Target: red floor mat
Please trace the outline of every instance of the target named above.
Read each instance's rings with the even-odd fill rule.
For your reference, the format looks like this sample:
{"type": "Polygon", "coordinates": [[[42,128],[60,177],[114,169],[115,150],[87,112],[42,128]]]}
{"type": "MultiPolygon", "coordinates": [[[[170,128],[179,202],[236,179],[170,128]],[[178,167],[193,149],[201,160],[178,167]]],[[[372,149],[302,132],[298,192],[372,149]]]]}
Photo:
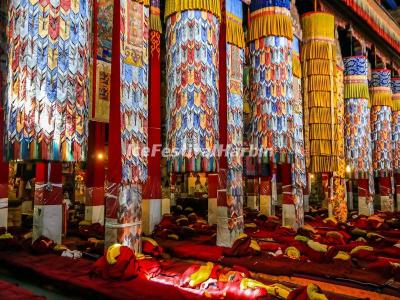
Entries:
{"type": "MultiPolygon", "coordinates": [[[[0,253],[0,259],[1,265],[19,269],[25,272],[31,272],[33,277],[36,274],[50,281],[64,284],[69,284],[68,288],[77,290],[77,294],[81,290],[90,290],[90,291],[112,299],[163,299],[167,300],[174,299],[201,299],[200,296],[170,285],[163,284],[138,278],[130,281],[108,281],[97,278],[90,278],[89,273],[94,262],[82,259],[77,260],[51,255],[33,256],[24,252],[16,253],[0,253]]],[[[9,299],[5,298],[0,297],[0,299],[9,299]]]]}
{"type": "Polygon", "coordinates": [[[9,300],[43,300],[47,298],[40,296],[38,296],[34,295],[34,294],[27,290],[17,286],[15,284],[4,281],[0,281],[0,299],[9,300]]]}

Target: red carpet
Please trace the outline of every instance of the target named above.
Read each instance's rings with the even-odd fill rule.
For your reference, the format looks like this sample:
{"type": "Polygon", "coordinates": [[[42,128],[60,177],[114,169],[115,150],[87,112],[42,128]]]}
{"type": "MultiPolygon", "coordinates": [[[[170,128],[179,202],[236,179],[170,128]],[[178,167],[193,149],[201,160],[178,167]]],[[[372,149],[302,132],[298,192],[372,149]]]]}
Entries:
{"type": "Polygon", "coordinates": [[[17,286],[17,285],[8,282],[2,281],[0,281],[0,299],[9,300],[42,300],[47,299],[44,297],[35,295],[29,291],[17,286]]]}
{"type": "MultiPolygon", "coordinates": [[[[97,278],[92,278],[88,275],[94,262],[83,259],[75,260],[50,254],[39,256],[33,256],[27,253],[19,252],[19,253],[4,252],[0,254],[0,261],[2,266],[16,268],[20,271],[32,273],[32,276],[39,275],[48,283],[52,283],[61,284],[65,287],[72,288],[79,294],[83,291],[94,293],[107,298],[116,299],[163,299],[167,300],[174,299],[201,299],[200,296],[170,285],[163,284],[138,278],[130,281],[108,281],[97,278]]],[[[9,299],[1,297],[0,299],[9,299]]]]}

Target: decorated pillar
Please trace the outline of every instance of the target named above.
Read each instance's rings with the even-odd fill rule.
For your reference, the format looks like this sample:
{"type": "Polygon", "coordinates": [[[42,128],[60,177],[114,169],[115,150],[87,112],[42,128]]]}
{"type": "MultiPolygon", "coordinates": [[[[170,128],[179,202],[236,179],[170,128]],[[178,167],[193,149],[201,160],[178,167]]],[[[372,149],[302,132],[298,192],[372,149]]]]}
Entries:
{"type": "Polygon", "coordinates": [[[216,225],[218,217],[217,212],[218,205],[217,200],[218,180],[218,174],[216,173],[212,173],[208,174],[208,223],[211,225],[216,225]]]}
{"type": "Polygon", "coordinates": [[[105,171],[105,161],[106,157],[105,148],[105,125],[106,124],[94,121],[89,121],[89,132],[88,153],[86,175],[86,187],[85,210],[85,220],[91,223],[97,223],[104,224],[104,193],[105,171]]]}
{"type": "Polygon", "coordinates": [[[301,50],[301,55],[303,71],[304,103],[306,155],[306,162],[308,171],[316,176],[320,173],[325,173],[331,176],[338,171],[338,141],[339,137],[338,133],[337,84],[336,78],[337,68],[337,57],[335,41],[335,37],[334,16],[328,13],[318,12],[306,13],[302,18],[303,40],[303,46],[301,50]]]}
{"type": "Polygon", "coordinates": [[[392,129],[393,165],[395,186],[396,200],[397,211],[400,211],[400,78],[392,78],[392,83],[391,81],[393,95],[392,96],[393,103],[392,118],[392,129]]]}
{"type": "Polygon", "coordinates": [[[149,121],[148,126],[149,134],[148,141],[150,152],[148,160],[148,178],[143,187],[143,229],[145,233],[150,234],[154,228],[161,220],[162,205],[161,176],[161,87],[160,48],[162,29],[160,15],[160,0],[151,0],[150,13],[150,21],[149,44],[150,51],[149,64],[149,121]]]}
{"type": "Polygon", "coordinates": [[[378,178],[379,186],[378,206],[382,210],[393,211],[393,196],[391,190],[391,180],[393,164],[392,139],[392,102],[391,79],[391,74],[390,70],[384,69],[376,69],[372,71],[372,77],[370,83],[371,120],[372,142],[372,158],[374,175],[378,178]]]}
{"type": "Polygon", "coordinates": [[[244,225],[243,216],[243,194],[242,177],[243,169],[241,152],[243,147],[243,83],[244,49],[245,45],[243,27],[243,9],[241,0],[221,0],[221,6],[222,16],[221,20],[219,46],[220,51],[219,64],[219,89],[220,93],[219,100],[219,139],[220,149],[225,149],[220,158],[218,175],[217,208],[217,246],[231,247],[234,241],[243,230],[244,225]]]}
{"type": "MultiPolygon", "coordinates": [[[[293,24],[290,11],[291,0],[284,1],[253,1],[250,6],[249,44],[251,65],[251,96],[252,110],[250,136],[250,145],[259,151],[259,157],[262,169],[264,164],[293,163],[294,159],[293,130],[293,112],[292,108],[293,88],[292,52],[293,30],[293,24]]],[[[272,165],[271,170],[276,169],[272,165]]]]}
{"type": "MultiPolygon", "coordinates": [[[[358,209],[360,214],[367,215],[373,214],[373,200],[371,191],[365,189],[368,185],[368,180],[373,176],[372,167],[371,130],[368,81],[368,61],[366,56],[351,56],[344,59],[344,84],[345,112],[345,154],[347,170],[347,175],[350,180],[349,183],[357,182],[358,188],[358,209]]],[[[349,205],[349,209],[353,209],[353,207],[349,205]]],[[[352,186],[349,192],[352,193],[352,186]]]]}
{"type": "Polygon", "coordinates": [[[106,247],[114,243],[119,243],[140,252],[140,240],[142,229],[142,184],[147,180],[147,153],[143,150],[147,147],[148,137],[148,66],[149,60],[148,41],[149,7],[147,2],[118,0],[114,2],[111,78],[109,141],[109,163],[106,186],[106,207],[105,242],[106,247]]]}
{"type": "Polygon", "coordinates": [[[8,160],[38,160],[33,223],[33,240],[43,234],[57,242],[61,242],[61,225],[62,215],[61,206],[62,194],[61,179],[62,173],[60,161],[70,162],[86,160],[89,87],[89,64],[91,55],[90,38],[92,11],[91,1],[51,1],[17,1],[12,0],[9,4],[10,21],[8,29],[9,43],[8,92],[5,105],[6,115],[6,129],[5,146],[8,160]],[[39,161],[47,161],[45,166],[39,161]]]}
{"type": "MultiPolygon", "coordinates": [[[[0,228],[7,228],[8,218],[8,191],[9,169],[9,163],[3,160],[3,151],[4,129],[4,114],[3,109],[0,102],[0,228]]],[[[0,97],[2,96],[1,92],[2,82],[0,77],[0,97]]],[[[1,77],[1,72],[0,75],[1,77]]]]}

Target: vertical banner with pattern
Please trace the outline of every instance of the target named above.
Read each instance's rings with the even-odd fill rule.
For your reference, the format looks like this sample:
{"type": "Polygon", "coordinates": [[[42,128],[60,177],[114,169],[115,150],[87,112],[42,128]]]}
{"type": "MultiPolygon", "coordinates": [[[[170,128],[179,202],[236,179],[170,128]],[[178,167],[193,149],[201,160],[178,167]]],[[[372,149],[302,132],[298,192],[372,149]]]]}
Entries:
{"type": "Polygon", "coordinates": [[[393,96],[392,97],[393,102],[392,117],[392,138],[393,146],[392,144],[393,150],[393,169],[396,173],[400,173],[400,78],[393,78],[391,83],[393,96]]]}
{"type": "Polygon", "coordinates": [[[218,130],[218,59],[219,53],[218,49],[220,16],[220,5],[219,0],[204,1],[200,0],[185,0],[179,1],[167,0],[165,8],[167,56],[167,145],[172,153],[169,161],[170,171],[177,172],[215,172],[217,159],[214,151],[218,144],[219,137],[218,130]]]}
{"type": "Polygon", "coordinates": [[[106,246],[116,242],[128,246],[140,252],[142,183],[147,180],[147,157],[143,149],[147,146],[148,128],[148,53],[149,7],[142,1],[118,0],[114,2],[113,33],[112,51],[113,51],[111,84],[109,168],[107,181],[106,202],[106,246]]]}
{"type": "Polygon", "coordinates": [[[391,79],[391,75],[390,70],[384,69],[377,69],[372,71],[372,78],[369,85],[370,85],[371,116],[372,146],[372,150],[373,170],[376,177],[384,177],[392,172],[393,163],[392,159],[393,155],[392,150],[392,129],[391,125],[392,121],[392,102],[391,79]]]}
{"type": "Polygon", "coordinates": [[[264,157],[275,162],[293,162],[293,112],[291,104],[293,95],[292,49],[293,31],[290,10],[290,0],[284,1],[252,1],[250,7],[249,45],[251,64],[251,95],[252,111],[250,135],[250,145],[262,152],[264,157]]]}
{"type": "Polygon", "coordinates": [[[9,10],[9,47],[8,90],[5,107],[6,111],[6,150],[8,159],[37,159],[57,161],[78,161],[86,159],[88,110],[89,98],[89,69],[91,53],[90,40],[92,9],[91,1],[77,1],[73,0],[57,1],[23,1],[11,0],[9,10]]]}
{"type": "Polygon", "coordinates": [[[302,19],[303,37],[303,46],[301,52],[303,72],[304,102],[305,112],[307,168],[309,172],[314,173],[333,172],[338,170],[338,159],[337,110],[336,54],[334,20],[334,16],[328,13],[316,12],[304,14],[302,19]]]}
{"type": "Polygon", "coordinates": [[[113,0],[93,0],[95,4],[93,13],[94,17],[93,27],[95,28],[93,37],[94,51],[92,66],[92,94],[89,115],[91,120],[108,123],[109,121],[110,93],[111,67],[112,43],[113,13],[113,0]]]}

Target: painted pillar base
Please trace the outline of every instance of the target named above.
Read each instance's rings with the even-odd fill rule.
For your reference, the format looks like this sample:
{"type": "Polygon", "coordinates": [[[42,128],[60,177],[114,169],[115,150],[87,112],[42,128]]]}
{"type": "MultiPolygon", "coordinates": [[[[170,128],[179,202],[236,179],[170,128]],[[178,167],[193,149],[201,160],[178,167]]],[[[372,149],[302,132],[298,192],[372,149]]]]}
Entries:
{"type": "Polygon", "coordinates": [[[298,214],[304,212],[297,212],[294,204],[287,204],[283,203],[282,206],[282,225],[285,226],[290,227],[296,230],[302,226],[303,224],[301,223],[303,223],[301,218],[299,218],[298,214]]]}
{"type": "Polygon", "coordinates": [[[0,198],[0,228],[7,228],[8,224],[8,198],[0,198]]]}
{"type": "Polygon", "coordinates": [[[261,213],[267,216],[274,216],[275,214],[275,207],[272,202],[272,196],[266,195],[260,195],[260,213],[261,213]]]}
{"type": "Polygon", "coordinates": [[[34,241],[40,237],[40,236],[44,236],[54,241],[58,244],[62,244],[62,214],[63,210],[62,205],[35,205],[34,209],[33,220],[33,226],[32,241],[34,241]]]}
{"type": "Polygon", "coordinates": [[[162,204],[161,199],[149,199],[147,200],[143,200],[142,203],[142,229],[144,233],[150,235],[153,231],[155,226],[159,224],[161,220],[162,214],[162,208],[161,210],[162,204]]]}
{"type": "Polygon", "coordinates": [[[85,206],[85,221],[87,221],[93,224],[95,223],[99,223],[102,225],[104,225],[104,217],[105,209],[104,205],[100,205],[96,206],[85,206]]]}
{"type": "Polygon", "coordinates": [[[142,212],[142,190],[141,185],[123,185],[115,183],[108,183],[105,196],[106,202],[105,238],[105,247],[107,248],[116,243],[132,248],[135,252],[140,253],[141,251],[141,240],[142,224],[141,220],[142,212]]]}
{"type": "Polygon", "coordinates": [[[209,225],[213,225],[217,224],[218,216],[218,202],[217,198],[218,188],[218,174],[209,174],[208,177],[208,223],[209,225]]]}
{"type": "Polygon", "coordinates": [[[309,202],[309,196],[308,194],[303,196],[303,200],[304,202],[303,201],[304,212],[308,212],[310,211],[309,202]]]}
{"type": "Polygon", "coordinates": [[[247,198],[247,206],[248,208],[258,210],[259,208],[257,202],[257,196],[255,195],[248,195],[247,198]]]}
{"type": "Polygon", "coordinates": [[[391,196],[380,196],[380,205],[381,211],[386,212],[394,212],[394,202],[391,196]]]}
{"type": "Polygon", "coordinates": [[[32,243],[33,242],[42,235],[54,241],[58,244],[61,244],[62,240],[63,218],[63,208],[62,203],[63,199],[62,182],[62,163],[36,163],[36,177],[34,202],[32,243]]]}
{"type": "Polygon", "coordinates": [[[161,214],[162,216],[166,214],[170,214],[171,201],[170,198],[164,198],[162,199],[161,210],[161,214]]]}
{"type": "MultiPolygon", "coordinates": [[[[234,241],[243,231],[243,226],[235,226],[231,230],[229,225],[230,221],[226,216],[229,215],[228,207],[222,206],[217,207],[218,214],[217,225],[217,246],[224,247],[228,247],[228,248],[232,247],[234,241]]],[[[236,221],[239,224],[243,224],[243,217],[239,217],[236,221]]]]}
{"type": "Polygon", "coordinates": [[[347,184],[347,191],[348,198],[347,196],[348,209],[351,210],[349,211],[354,210],[354,200],[353,191],[352,182],[350,179],[347,184]]]}
{"type": "Polygon", "coordinates": [[[370,216],[374,214],[374,209],[373,202],[368,201],[368,198],[366,197],[360,197],[359,195],[358,200],[358,212],[361,216],[362,215],[370,216]]]}

